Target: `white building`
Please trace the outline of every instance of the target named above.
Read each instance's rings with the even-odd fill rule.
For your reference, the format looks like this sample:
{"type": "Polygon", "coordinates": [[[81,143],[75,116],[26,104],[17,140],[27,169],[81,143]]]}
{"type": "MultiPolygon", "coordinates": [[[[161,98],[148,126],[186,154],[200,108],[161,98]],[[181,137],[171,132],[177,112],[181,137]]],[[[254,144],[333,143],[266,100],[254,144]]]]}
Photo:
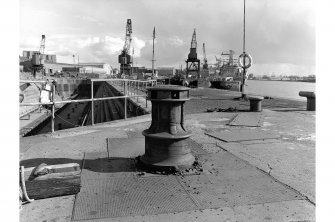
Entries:
{"type": "Polygon", "coordinates": [[[85,69],[85,73],[96,73],[109,75],[113,74],[113,70],[111,66],[112,65],[110,65],[106,63],[79,63],[79,65],[83,67],[85,69]]]}

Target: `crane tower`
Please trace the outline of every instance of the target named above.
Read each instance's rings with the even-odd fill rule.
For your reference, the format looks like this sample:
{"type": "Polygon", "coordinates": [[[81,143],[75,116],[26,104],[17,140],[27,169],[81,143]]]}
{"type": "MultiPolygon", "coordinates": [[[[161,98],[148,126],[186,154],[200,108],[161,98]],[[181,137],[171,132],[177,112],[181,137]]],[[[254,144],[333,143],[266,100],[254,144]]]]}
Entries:
{"type": "Polygon", "coordinates": [[[44,59],[45,41],[45,35],[42,35],[42,39],[41,39],[39,52],[33,54],[31,63],[32,63],[33,74],[35,78],[36,76],[37,71],[43,70],[42,71],[42,74],[44,74],[44,59]]]}
{"type": "Polygon", "coordinates": [[[131,57],[129,54],[130,47],[132,38],[131,36],[132,32],[132,24],[131,19],[127,19],[126,29],[125,42],[124,46],[118,58],[120,65],[120,70],[121,74],[129,75],[131,70],[131,66],[132,60],[131,62],[131,57]]]}
{"type": "Polygon", "coordinates": [[[205,43],[203,43],[203,58],[204,56],[203,61],[203,69],[206,70],[208,69],[208,63],[206,55],[205,47],[205,43]]]}
{"type": "Polygon", "coordinates": [[[200,61],[197,57],[197,51],[196,30],[194,29],[191,42],[190,53],[188,54],[188,58],[186,61],[186,79],[188,79],[191,81],[195,82],[196,87],[197,86],[197,82],[200,77],[200,61]],[[195,76],[194,74],[195,72],[195,76]]]}

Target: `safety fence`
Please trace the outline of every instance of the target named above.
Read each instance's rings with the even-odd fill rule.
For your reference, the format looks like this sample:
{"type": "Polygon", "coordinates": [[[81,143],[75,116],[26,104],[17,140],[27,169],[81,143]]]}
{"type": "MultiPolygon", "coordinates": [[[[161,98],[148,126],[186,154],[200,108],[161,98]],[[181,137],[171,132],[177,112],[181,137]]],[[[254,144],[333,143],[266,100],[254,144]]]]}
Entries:
{"type": "MultiPolygon", "coordinates": [[[[56,85],[57,84],[56,80],[20,80],[20,83],[40,83],[44,84],[49,83],[51,84],[50,94],[50,98],[49,102],[45,102],[41,101],[42,102],[28,103],[20,103],[20,106],[32,106],[51,105],[52,109],[51,114],[51,132],[54,133],[55,111],[55,106],[58,104],[79,103],[82,102],[91,102],[91,105],[92,125],[94,125],[94,101],[111,100],[116,99],[120,99],[124,98],[125,102],[124,103],[124,108],[125,112],[124,119],[127,119],[127,98],[136,98],[138,102],[139,97],[146,97],[146,88],[157,85],[157,80],[148,80],[144,81],[140,80],[122,79],[91,79],[91,98],[87,99],[77,99],[69,100],[55,101],[56,85]],[[105,82],[109,83],[113,86],[119,91],[124,95],[122,96],[104,97],[98,98],[94,98],[94,82],[105,82]]],[[[147,99],[146,104],[147,106],[147,99]]]]}

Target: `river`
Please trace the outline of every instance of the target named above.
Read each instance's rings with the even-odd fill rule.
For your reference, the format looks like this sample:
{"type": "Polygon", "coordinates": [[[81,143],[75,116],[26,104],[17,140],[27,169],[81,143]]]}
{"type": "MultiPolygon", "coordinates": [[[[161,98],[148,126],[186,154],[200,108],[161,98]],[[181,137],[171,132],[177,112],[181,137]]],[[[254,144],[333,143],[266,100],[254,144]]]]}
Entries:
{"type": "Polygon", "coordinates": [[[316,84],[314,83],[308,82],[274,81],[247,80],[246,83],[246,93],[249,94],[259,95],[280,98],[285,98],[303,101],[307,100],[306,99],[305,97],[300,97],[299,95],[299,91],[314,91],[315,93],[315,88],[316,84]]]}

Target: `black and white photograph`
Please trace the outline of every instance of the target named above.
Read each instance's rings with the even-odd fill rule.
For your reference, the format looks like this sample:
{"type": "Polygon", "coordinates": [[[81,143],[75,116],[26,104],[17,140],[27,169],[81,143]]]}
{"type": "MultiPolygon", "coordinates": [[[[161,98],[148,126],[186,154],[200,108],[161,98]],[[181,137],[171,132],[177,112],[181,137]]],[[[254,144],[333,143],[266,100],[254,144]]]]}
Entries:
{"type": "MultiPolygon", "coordinates": [[[[13,168],[12,183],[15,214],[20,222],[116,221],[121,222],[179,222],[265,221],[310,222],[317,221],[316,173],[318,152],[331,147],[319,143],[319,136],[331,138],[331,132],[316,134],[320,107],[316,102],[316,93],[320,101],[325,98],[315,83],[327,75],[317,67],[317,0],[65,0],[17,0],[16,17],[18,25],[8,28],[17,30],[17,38],[11,37],[18,50],[12,52],[14,65],[6,65],[14,80],[4,80],[2,89],[13,88],[13,111],[6,110],[16,118],[2,129],[15,123],[13,144],[6,147],[18,151],[8,168],[13,168]]],[[[327,161],[319,160],[323,166],[332,167],[327,161]]],[[[331,60],[324,60],[321,66],[331,65],[331,60]]],[[[5,16],[1,20],[11,20],[5,16]]]]}

